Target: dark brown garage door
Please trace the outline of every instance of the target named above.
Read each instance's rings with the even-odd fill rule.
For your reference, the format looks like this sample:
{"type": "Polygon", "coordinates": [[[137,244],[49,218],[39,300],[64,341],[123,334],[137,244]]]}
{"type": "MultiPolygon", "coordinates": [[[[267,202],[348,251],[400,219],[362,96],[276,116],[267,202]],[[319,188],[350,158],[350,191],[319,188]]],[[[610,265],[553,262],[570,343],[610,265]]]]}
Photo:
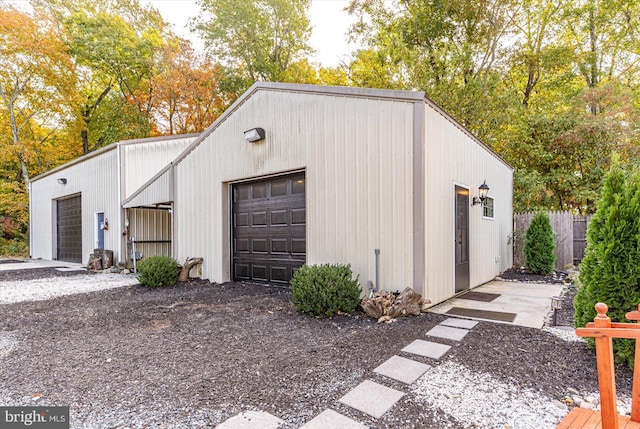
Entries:
{"type": "Polygon", "coordinates": [[[294,270],[304,264],[306,259],[306,218],[305,195],[305,175],[301,174],[282,176],[254,182],[241,183],[233,186],[233,262],[234,280],[252,280],[279,283],[288,283],[292,276],[294,270]]]}
{"type": "Polygon", "coordinates": [[[81,201],[81,195],[69,198],[63,199],[57,201],[57,259],[63,261],[82,263],[82,224],[81,201]]]}

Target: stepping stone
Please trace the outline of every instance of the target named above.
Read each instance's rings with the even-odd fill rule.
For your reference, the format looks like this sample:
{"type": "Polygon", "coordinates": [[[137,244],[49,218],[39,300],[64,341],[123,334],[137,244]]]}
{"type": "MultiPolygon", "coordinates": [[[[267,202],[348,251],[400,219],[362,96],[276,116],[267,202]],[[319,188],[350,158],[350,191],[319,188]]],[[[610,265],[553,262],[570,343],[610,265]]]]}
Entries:
{"type": "Polygon", "coordinates": [[[246,411],[228,419],[224,422],[216,426],[216,429],[253,429],[257,428],[264,429],[277,429],[286,422],[266,412],[258,411],[246,411]]]}
{"type": "Polygon", "coordinates": [[[359,385],[340,399],[338,401],[355,409],[378,419],[398,401],[404,396],[403,392],[384,386],[369,380],[365,380],[359,385]]]}
{"type": "Polygon", "coordinates": [[[448,318],[439,324],[441,325],[453,327],[467,329],[471,329],[476,326],[478,322],[473,320],[454,318],[448,318]]]}
{"type": "Polygon", "coordinates": [[[457,341],[461,341],[466,335],[469,331],[465,329],[458,328],[439,325],[437,325],[427,332],[426,335],[436,337],[457,341]]]}
{"type": "Polygon", "coordinates": [[[444,355],[451,347],[447,345],[417,339],[413,342],[401,350],[404,352],[410,353],[434,359],[438,359],[444,355]]]}
{"type": "Polygon", "coordinates": [[[375,369],[374,372],[393,379],[410,385],[423,375],[431,366],[429,365],[418,362],[398,356],[393,356],[375,369]]]}
{"type": "Polygon", "coordinates": [[[360,423],[334,411],[330,409],[327,409],[301,427],[299,429],[368,429],[368,427],[360,423]]]}
{"type": "Polygon", "coordinates": [[[86,272],[86,269],[82,268],[68,267],[58,267],[54,269],[60,272],[86,272]]]}

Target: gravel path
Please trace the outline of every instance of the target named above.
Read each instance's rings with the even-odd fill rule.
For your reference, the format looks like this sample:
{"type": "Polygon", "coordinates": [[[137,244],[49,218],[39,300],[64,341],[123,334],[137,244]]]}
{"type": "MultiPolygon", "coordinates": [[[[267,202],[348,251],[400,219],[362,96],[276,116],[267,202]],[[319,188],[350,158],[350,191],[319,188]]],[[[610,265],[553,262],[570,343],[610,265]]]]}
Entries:
{"type": "Polygon", "coordinates": [[[49,277],[30,280],[6,281],[0,281],[0,304],[8,304],[26,301],[40,301],[47,300],[58,297],[80,293],[92,292],[137,284],[138,282],[135,275],[105,274],[95,275],[85,274],[66,277],[49,277]]]}
{"type": "MultiPolygon", "coordinates": [[[[329,319],[315,319],[299,314],[291,307],[289,289],[246,283],[212,284],[198,280],[168,288],[151,289],[136,285],[135,276],[97,274],[12,282],[0,277],[0,300],[14,300],[12,304],[0,305],[0,367],[11,369],[0,371],[0,405],[70,405],[73,428],[187,428],[212,427],[244,410],[264,410],[286,421],[286,428],[297,428],[329,407],[372,428],[529,429],[552,429],[568,410],[562,403],[573,389],[583,395],[598,391],[594,352],[568,334],[480,321],[461,342],[441,340],[453,347],[440,361],[410,356],[434,367],[410,387],[375,374],[372,370],[399,351],[447,317],[429,313],[388,324],[378,324],[361,313],[329,319]],[[366,378],[407,393],[382,419],[373,419],[336,401],[366,378]],[[43,398],[33,402],[36,393],[43,398]]],[[[630,396],[631,371],[618,367],[618,396],[630,396]]],[[[570,323],[570,311],[565,308],[558,318],[563,324],[570,323]]]]}

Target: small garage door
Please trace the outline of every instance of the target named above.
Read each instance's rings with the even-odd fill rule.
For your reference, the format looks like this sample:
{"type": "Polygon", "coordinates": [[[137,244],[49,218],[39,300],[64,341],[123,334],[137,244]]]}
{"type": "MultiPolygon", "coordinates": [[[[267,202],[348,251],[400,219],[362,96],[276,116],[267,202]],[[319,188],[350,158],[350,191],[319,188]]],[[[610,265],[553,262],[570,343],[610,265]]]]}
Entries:
{"type": "Polygon", "coordinates": [[[306,259],[306,229],[305,178],[304,173],[233,185],[233,262],[234,280],[252,280],[279,283],[288,283],[292,276],[294,270],[304,264],[306,259]]]}
{"type": "Polygon", "coordinates": [[[82,263],[82,224],[81,201],[81,195],[63,199],[57,201],[57,259],[62,261],[82,263]]]}

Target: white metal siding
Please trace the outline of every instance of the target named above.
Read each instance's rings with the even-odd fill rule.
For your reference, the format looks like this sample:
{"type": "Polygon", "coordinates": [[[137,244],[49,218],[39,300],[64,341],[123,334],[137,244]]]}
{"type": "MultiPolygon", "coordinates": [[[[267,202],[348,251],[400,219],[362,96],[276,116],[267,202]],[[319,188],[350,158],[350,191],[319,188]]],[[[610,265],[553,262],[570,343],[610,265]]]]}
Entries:
{"type": "Polygon", "coordinates": [[[170,139],[164,138],[161,140],[142,143],[124,144],[121,147],[123,159],[123,200],[127,198],[179,155],[189,144],[195,140],[194,136],[190,137],[170,139]]]}
{"type": "Polygon", "coordinates": [[[172,237],[171,228],[171,214],[168,210],[148,209],[136,208],[128,211],[130,229],[129,236],[136,238],[136,252],[142,252],[144,257],[159,255],[171,256],[171,242],[172,237]]]}
{"type": "Polygon", "coordinates": [[[170,202],[173,200],[172,189],[172,173],[171,168],[167,168],[163,173],[147,186],[137,192],[140,192],[122,206],[125,208],[148,206],[152,206],[156,204],[170,202]]]}
{"type": "Polygon", "coordinates": [[[90,254],[96,246],[95,212],[103,212],[109,221],[110,228],[105,233],[105,248],[113,250],[117,259],[120,247],[120,232],[117,225],[118,209],[119,211],[116,150],[110,150],[102,154],[60,170],[55,173],[31,182],[31,216],[30,225],[32,240],[31,256],[35,258],[54,259],[56,250],[56,216],[55,212],[57,199],[76,194],[81,194],[82,202],[82,261],[87,262],[90,254]],[[57,184],[57,178],[67,178],[67,185],[57,184]]]}
{"type": "Polygon", "coordinates": [[[470,283],[472,288],[488,281],[512,265],[512,250],[508,243],[512,228],[512,172],[510,168],[434,108],[427,104],[425,111],[425,219],[426,223],[425,238],[426,296],[434,304],[454,296],[454,183],[470,189],[469,204],[478,193],[478,187],[485,181],[490,188],[489,195],[495,202],[495,220],[484,219],[481,205],[469,206],[469,237],[470,283]]]}
{"type": "Polygon", "coordinates": [[[307,262],[311,264],[340,262],[351,264],[363,287],[375,277],[374,248],[381,248],[381,286],[389,290],[403,289],[413,283],[412,209],[413,205],[412,166],[413,134],[413,102],[385,100],[267,90],[259,90],[243,103],[198,146],[175,166],[175,255],[180,261],[189,256],[204,256],[203,276],[214,281],[224,281],[230,278],[229,256],[230,248],[228,186],[233,181],[305,169],[306,174],[307,216],[307,262]],[[244,141],[242,131],[261,126],[266,132],[266,140],[252,144],[244,141]]]}

